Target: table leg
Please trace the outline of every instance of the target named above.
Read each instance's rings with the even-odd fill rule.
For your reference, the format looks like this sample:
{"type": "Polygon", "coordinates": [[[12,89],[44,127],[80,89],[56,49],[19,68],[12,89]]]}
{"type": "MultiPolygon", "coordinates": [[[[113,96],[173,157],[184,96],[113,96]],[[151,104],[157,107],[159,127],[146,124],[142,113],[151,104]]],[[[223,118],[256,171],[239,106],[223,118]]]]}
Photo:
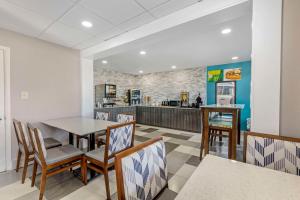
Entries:
{"type": "Polygon", "coordinates": [[[204,153],[205,155],[209,153],[209,124],[208,117],[209,119],[209,114],[208,110],[205,109],[203,115],[203,125],[204,129],[203,127],[204,134],[203,132],[204,138],[204,153]]]}
{"type": "Polygon", "coordinates": [[[238,130],[237,137],[238,143],[240,146],[241,138],[241,110],[238,110],[238,122],[237,127],[238,125],[238,130]]]}
{"type": "Polygon", "coordinates": [[[73,145],[74,143],[74,139],[73,134],[69,132],[69,144],[73,145]]]}
{"type": "Polygon", "coordinates": [[[232,122],[233,122],[232,131],[232,146],[231,144],[232,148],[232,158],[230,159],[236,160],[236,150],[237,140],[236,142],[237,138],[238,126],[237,127],[238,119],[237,120],[238,116],[237,115],[239,114],[236,112],[233,113],[233,117],[232,122]]]}
{"type": "Polygon", "coordinates": [[[228,159],[232,159],[232,131],[229,131],[228,140],[228,159]]]}
{"type": "Polygon", "coordinates": [[[89,140],[89,147],[90,147],[89,151],[96,149],[95,148],[95,133],[91,134],[90,133],[89,140]]]}

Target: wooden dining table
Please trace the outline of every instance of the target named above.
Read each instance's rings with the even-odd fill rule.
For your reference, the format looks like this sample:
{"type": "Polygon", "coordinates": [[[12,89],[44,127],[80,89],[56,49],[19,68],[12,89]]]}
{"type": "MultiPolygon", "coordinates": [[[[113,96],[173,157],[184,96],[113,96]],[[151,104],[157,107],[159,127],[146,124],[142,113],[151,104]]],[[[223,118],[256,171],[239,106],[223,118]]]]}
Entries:
{"type": "Polygon", "coordinates": [[[74,135],[77,136],[89,136],[89,143],[90,149],[88,150],[94,150],[95,148],[95,137],[95,133],[98,132],[104,131],[106,130],[108,126],[116,125],[118,123],[116,122],[111,121],[97,120],[92,118],[82,117],[69,117],[67,118],[61,118],[42,121],[43,124],[63,130],[69,133],[69,144],[74,144],[74,135]]]}
{"type": "Polygon", "coordinates": [[[299,189],[300,183],[300,177],[295,175],[269,169],[248,164],[211,155],[207,155],[199,165],[178,194],[175,200],[300,200],[300,194],[299,189]]]}

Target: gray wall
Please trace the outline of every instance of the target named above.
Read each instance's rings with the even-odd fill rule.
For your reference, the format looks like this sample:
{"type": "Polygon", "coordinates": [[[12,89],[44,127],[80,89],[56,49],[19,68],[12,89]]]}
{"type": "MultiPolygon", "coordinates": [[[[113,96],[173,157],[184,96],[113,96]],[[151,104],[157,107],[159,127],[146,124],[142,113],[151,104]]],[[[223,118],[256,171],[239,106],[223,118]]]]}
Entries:
{"type": "Polygon", "coordinates": [[[134,75],[123,73],[118,72],[98,67],[94,67],[94,85],[106,83],[105,82],[117,85],[117,95],[120,96],[125,95],[125,90],[127,89],[136,88],[141,89],[144,95],[152,97],[152,102],[156,102],[160,103],[167,98],[170,99],[179,99],[180,91],[189,91],[191,101],[194,101],[200,92],[203,99],[206,99],[206,67],[200,67],[181,70],[162,72],[152,73],[141,75],[134,75]]]}
{"type": "MultiPolygon", "coordinates": [[[[70,49],[12,32],[0,29],[0,45],[10,47],[11,51],[11,107],[12,117],[24,121],[37,122],[53,118],[72,116],[80,116],[81,97],[80,72],[80,56],[79,51],[70,49]],[[21,100],[20,95],[21,91],[29,91],[29,100],[21,100]]],[[[51,135],[63,140],[67,138],[67,134],[62,134],[53,129],[47,128],[39,124],[44,131],[43,134],[47,136],[51,135]]],[[[14,132],[12,134],[12,159],[15,160],[16,156],[16,140],[14,132]]]]}
{"type": "Polygon", "coordinates": [[[281,135],[289,136],[294,137],[300,137],[300,76],[299,78],[300,72],[300,28],[299,24],[300,20],[300,14],[299,10],[300,6],[300,0],[284,0],[283,11],[283,45],[282,60],[281,95],[281,118],[280,129],[281,135]]]}

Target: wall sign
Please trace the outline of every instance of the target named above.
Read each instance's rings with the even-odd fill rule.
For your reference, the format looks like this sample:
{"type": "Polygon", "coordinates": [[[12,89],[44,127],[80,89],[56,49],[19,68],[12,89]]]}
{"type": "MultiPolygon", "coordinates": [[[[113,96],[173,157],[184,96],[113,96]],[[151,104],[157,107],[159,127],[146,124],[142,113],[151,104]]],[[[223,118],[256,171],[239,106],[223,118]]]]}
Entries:
{"type": "Polygon", "coordinates": [[[241,80],[241,68],[236,68],[232,69],[224,69],[224,81],[240,80],[241,80]]]}
{"type": "Polygon", "coordinates": [[[213,82],[222,81],[223,76],[222,71],[223,70],[212,70],[208,71],[208,82],[213,82]]]}

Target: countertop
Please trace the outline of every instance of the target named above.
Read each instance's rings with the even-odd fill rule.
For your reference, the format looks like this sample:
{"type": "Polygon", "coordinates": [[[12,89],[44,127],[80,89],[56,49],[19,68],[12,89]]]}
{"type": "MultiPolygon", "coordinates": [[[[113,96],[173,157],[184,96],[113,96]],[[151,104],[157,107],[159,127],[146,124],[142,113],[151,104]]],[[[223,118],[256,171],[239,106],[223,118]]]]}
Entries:
{"type": "Polygon", "coordinates": [[[178,107],[172,106],[161,106],[145,105],[133,105],[131,106],[118,106],[110,107],[94,108],[95,109],[111,108],[126,108],[130,107],[128,108],[133,107],[143,107],[158,108],[162,108],[177,109],[192,109],[199,110],[200,108],[183,107],[176,106],[178,107]]]}

